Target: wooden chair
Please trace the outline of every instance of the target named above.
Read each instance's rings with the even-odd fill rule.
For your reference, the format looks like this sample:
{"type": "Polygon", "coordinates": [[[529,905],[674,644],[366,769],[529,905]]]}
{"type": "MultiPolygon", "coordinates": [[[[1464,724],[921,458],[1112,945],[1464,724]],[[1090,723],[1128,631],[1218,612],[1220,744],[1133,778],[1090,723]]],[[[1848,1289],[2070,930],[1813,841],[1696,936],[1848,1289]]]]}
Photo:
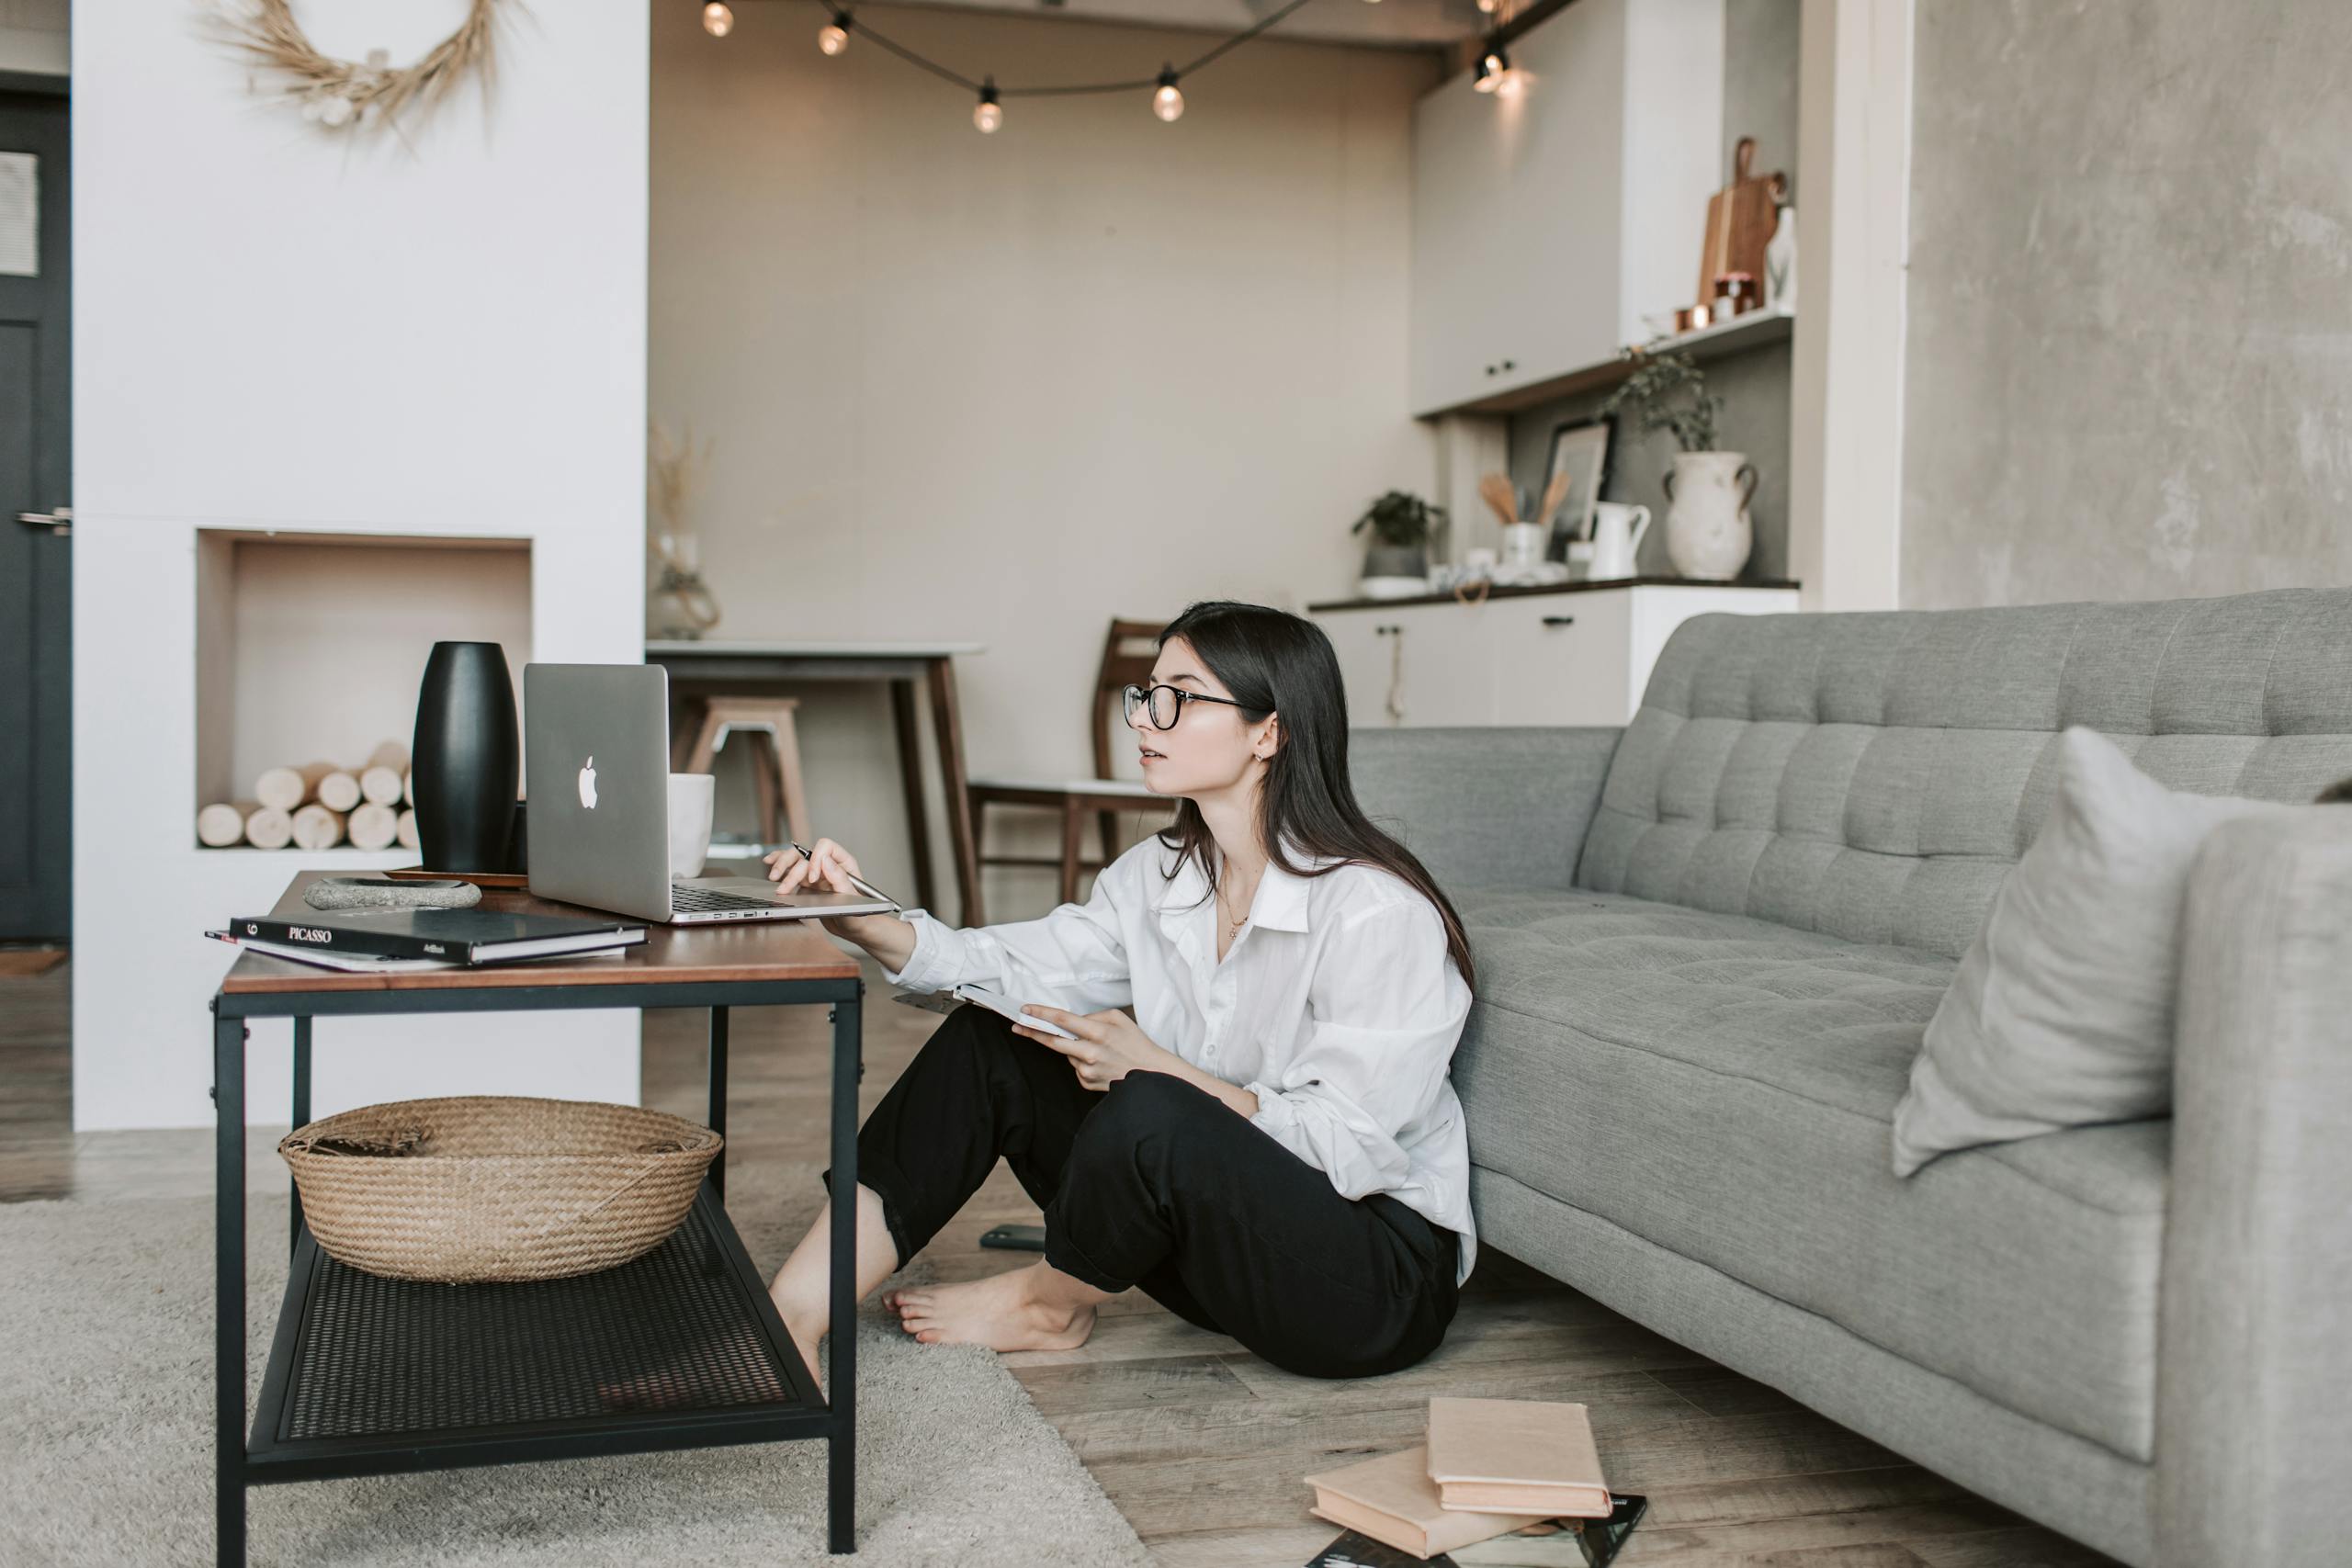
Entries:
{"type": "Polygon", "coordinates": [[[1144,781],[1114,778],[1111,764],[1113,737],[1129,735],[1119,696],[1125,685],[1148,683],[1163,623],[1114,619],[1092,689],[1091,718],[1096,776],[1091,779],[972,778],[967,782],[975,852],[978,865],[1058,865],[1060,902],[1076,902],[1080,871],[1101,869],[1119,853],[1117,813],[1155,803],[1173,809],[1169,798],[1155,794],[1144,781]],[[1023,806],[1058,812],[1061,825],[1060,857],[989,855],[983,851],[986,806],[1023,806]],[[1080,851],[1083,822],[1091,813],[1100,826],[1102,858],[1082,859],[1080,851]]]}
{"type": "Polygon", "coordinates": [[[781,844],[780,827],[787,825],[794,839],[806,845],[814,838],[806,798],[796,727],[797,697],[711,695],[686,698],[688,712],[700,708],[700,721],[690,729],[682,726],[673,732],[673,772],[708,773],[718,753],[736,733],[762,738],[767,744],[753,750],[752,764],[763,844],[772,847],[781,844]],[[777,821],[780,797],[785,823],[777,821]]]}

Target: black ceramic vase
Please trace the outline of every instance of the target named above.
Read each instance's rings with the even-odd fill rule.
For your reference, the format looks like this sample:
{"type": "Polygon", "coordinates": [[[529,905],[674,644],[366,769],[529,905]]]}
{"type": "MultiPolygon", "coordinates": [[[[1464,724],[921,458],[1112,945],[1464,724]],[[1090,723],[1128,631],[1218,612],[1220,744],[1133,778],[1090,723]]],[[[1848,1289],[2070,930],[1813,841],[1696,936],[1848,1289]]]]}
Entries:
{"type": "Polygon", "coordinates": [[[487,642],[440,642],[434,645],[421,682],[412,750],[413,791],[423,867],[453,872],[493,872],[505,870],[519,785],[520,750],[514,697],[502,645],[487,642]]]}

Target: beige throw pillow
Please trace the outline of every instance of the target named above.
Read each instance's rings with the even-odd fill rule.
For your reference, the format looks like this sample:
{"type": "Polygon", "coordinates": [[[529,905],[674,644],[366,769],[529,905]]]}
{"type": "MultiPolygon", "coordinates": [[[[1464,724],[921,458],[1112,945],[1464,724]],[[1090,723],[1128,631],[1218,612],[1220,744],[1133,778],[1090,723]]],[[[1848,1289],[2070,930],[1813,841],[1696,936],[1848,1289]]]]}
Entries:
{"type": "Polygon", "coordinates": [[[1906,1178],[1939,1154],[2078,1126],[2156,1116],[2170,1109],[2179,936],[2188,875],[2198,848],[2211,829],[2238,816],[2286,808],[2267,803],[2174,792],[2143,774],[2113,742],[2079,727],[2062,735],[2056,798],[2040,832],[2004,883],[1928,1027],[1893,1126],[1894,1169],[1906,1178]]]}

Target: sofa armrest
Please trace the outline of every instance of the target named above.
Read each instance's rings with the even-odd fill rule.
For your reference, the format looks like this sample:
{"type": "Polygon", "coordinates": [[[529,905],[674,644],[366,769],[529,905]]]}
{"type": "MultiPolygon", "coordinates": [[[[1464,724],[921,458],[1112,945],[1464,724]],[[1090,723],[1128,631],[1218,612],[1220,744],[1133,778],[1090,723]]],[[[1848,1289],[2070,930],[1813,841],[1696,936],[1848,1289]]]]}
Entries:
{"type": "Polygon", "coordinates": [[[1351,777],[1358,801],[1369,817],[1419,857],[1441,887],[1449,890],[1499,886],[1568,888],[1622,730],[1616,728],[1480,728],[1353,729],[1350,736],[1351,777]]]}
{"type": "Polygon", "coordinates": [[[2324,806],[2229,823],[2201,848],[2188,891],[2177,1021],[2176,1118],[2159,1315],[2156,1459],[2158,1548],[2163,1564],[2340,1562],[2352,1526],[2352,806],[2324,806]]]}

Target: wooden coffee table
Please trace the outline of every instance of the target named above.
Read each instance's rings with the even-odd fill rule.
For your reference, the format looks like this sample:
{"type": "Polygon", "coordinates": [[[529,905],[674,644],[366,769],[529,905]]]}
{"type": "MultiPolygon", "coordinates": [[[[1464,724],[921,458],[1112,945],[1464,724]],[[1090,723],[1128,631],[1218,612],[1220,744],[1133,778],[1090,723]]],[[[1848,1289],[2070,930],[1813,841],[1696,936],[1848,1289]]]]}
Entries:
{"type": "MultiPolygon", "coordinates": [[[[349,974],[242,953],[212,999],[217,1135],[216,1348],[219,1562],[245,1562],[247,1488],[252,1485],[521,1461],[801,1438],[828,1442],[828,1550],[854,1551],[854,1189],[863,984],[857,963],[809,922],[778,921],[686,928],[650,926],[648,943],[621,954],[401,975],[349,974]],[[831,1404],[811,1379],[725,1210],[723,1149],[683,1227],[656,1250],[621,1268],[562,1281],[455,1286],[386,1280],[340,1265],[317,1247],[294,1201],[288,1282],[249,1434],[246,1424],[244,1153],[246,1019],[280,1016],[293,1020],[293,1124],[310,1122],[311,1019],[329,1016],[664,1007],[709,1008],[709,1124],[724,1135],[730,1008],[820,1003],[832,1008],[831,1404]]],[[[592,914],[511,891],[489,891],[483,908],[592,914]]],[[[297,875],[273,913],[299,917],[311,872],[297,875]]]]}

